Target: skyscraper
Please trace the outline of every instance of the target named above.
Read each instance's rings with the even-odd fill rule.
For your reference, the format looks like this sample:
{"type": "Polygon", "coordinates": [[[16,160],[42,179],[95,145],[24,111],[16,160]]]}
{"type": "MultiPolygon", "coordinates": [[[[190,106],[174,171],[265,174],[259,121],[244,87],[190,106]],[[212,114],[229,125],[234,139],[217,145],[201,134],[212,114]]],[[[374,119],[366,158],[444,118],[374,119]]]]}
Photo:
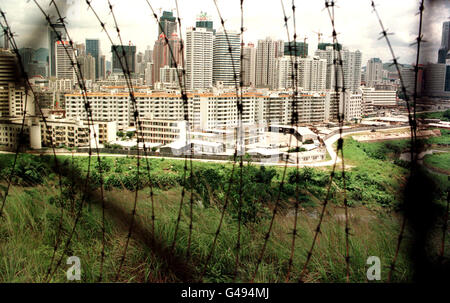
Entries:
{"type": "Polygon", "coordinates": [[[161,17],[160,18],[158,30],[158,34],[159,36],[162,32],[163,33],[169,37],[171,36],[171,34],[177,31],[177,26],[176,19],[173,15],[173,12],[163,11],[163,13],[161,17]],[[162,27],[163,31],[161,29],[162,27]]]}
{"type": "Polygon", "coordinates": [[[75,62],[75,51],[70,45],[68,41],[55,41],[55,73],[56,78],[61,79],[68,79],[75,80],[76,76],[75,71],[72,65],[72,62],[75,62]],[[65,49],[67,47],[69,55],[68,55],[65,49]]]}
{"type": "Polygon", "coordinates": [[[99,39],[87,39],[85,40],[86,46],[86,54],[90,55],[94,58],[95,62],[95,79],[97,79],[101,78],[100,56],[100,43],[99,39]]]}
{"type": "MultiPolygon", "coordinates": [[[[55,77],[56,75],[56,53],[55,51],[56,41],[58,41],[58,36],[52,28],[51,26],[48,26],[48,30],[49,60],[49,73],[51,77],[55,77]]],[[[64,29],[64,25],[62,24],[56,23],[58,24],[53,24],[53,26],[59,34],[64,41],[65,38],[64,29]]]]}
{"type": "Polygon", "coordinates": [[[105,55],[101,55],[100,58],[100,68],[99,75],[100,79],[105,79],[106,75],[106,59],[105,55]]]}
{"type": "Polygon", "coordinates": [[[197,28],[188,28],[186,34],[186,85],[188,90],[201,89],[208,89],[212,87],[213,56],[213,32],[208,30],[205,28],[197,28]]]}
{"type": "Polygon", "coordinates": [[[259,40],[258,43],[256,58],[256,87],[267,87],[274,88],[278,86],[277,79],[277,58],[282,57],[284,52],[284,43],[281,39],[276,41],[269,38],[264,39],[266,40],[259,40]]]}
{"type": "Polygon", "coordinates": [[[345,48],[340,51],[340,55],[342,60],[342,72],[340,67],[338,68],[336,73],[336,62],[339,58],[339,52],[332,46],[327,46],[325,50],[317,49],[315,55],[327,60],[327,68],[326,89],[335,90],[336,84],[340,90],[345,85],[345,89],[354,92],[360,87],[361,81],[361,63],[362,55],[359,50],[352,52],[345,48]],[[335,78],[337,74],[337,82],[335,78]]]}
{"type": "Polygon", "coordinates": [[[112,45],[111,50],[113,54],[112,57],[112,73],[122,73],[122,66],[125,70],[128,66],[128,71],[131,73],[135,73],[135,69],[136,61],[135,63],[136,53],[136,46],[130,45],[112,45]],[[125,56],[126,62],[123,58],[123,52],[125,52],[125,56]],[[116,51],[119,56],[116,55],[116,51]]]}
{"type": "Polygon", "coordinates": [[[95,59],[90,54],[86,54],[84,55],[78,56],[78,61],[80,64],[81,68],[81,72],[83,76],[84,79],[89,80],[95,80],[96,78],[95,59]]]}
{"type": "Polygon", "coordinates": [[[253,86],[255,85],[256,75],[256,49],[253,43],[248,43],[248,45],[243,47],[243,56],[242,69],[243,85],[246,86],[253,86]]]}
{"type": "Polygon", "coordinates": [[[163,68],[165,66],[173,67],[177,66],[182,66],[182,59],[183,55],[181,51],[181,40],[178,36],[176,32],[173,32],[169,38],[167,44],[165,36],[162,32],[159,36],[159,39],[155,41],[155,44],[153,50],[153,72],[152,79],[153,83],[159,82],[160,78],[160,68],[163,68]]]}
{"type": "Polygon", "coordinates": [[[450,49],[450,21],[447,21],[443,23],[442,31],[441,46],[438,52],[438,63],[446,64],[444,63],[446,63],[447,52],[448,53],[450,49]]]}
{"type": "Polygon", "coordinates": [[[383,78],[383,66],[382,61],[378,58],[372,58],[368,60],[366,67],[366,86],[370,87],[374,87],[376,83],[377,84],[381,83],[381,82],[383,78]]]}
{"type": "Polygon", "coordinates": [[[220,32],[216,33],[213,45],[213,83],[216,84],[221,81],[224,86],[234,86],[235,84],[239,85],[240,79],[239,80],[240,70],[240,55],[241,51],[240,44],[240,33],[227,30],[227,34],[220,32]],[[229,51],[231,46],[231,55],[229,51]],[[236,80],[234,77],[236,74],[236,80]]]}

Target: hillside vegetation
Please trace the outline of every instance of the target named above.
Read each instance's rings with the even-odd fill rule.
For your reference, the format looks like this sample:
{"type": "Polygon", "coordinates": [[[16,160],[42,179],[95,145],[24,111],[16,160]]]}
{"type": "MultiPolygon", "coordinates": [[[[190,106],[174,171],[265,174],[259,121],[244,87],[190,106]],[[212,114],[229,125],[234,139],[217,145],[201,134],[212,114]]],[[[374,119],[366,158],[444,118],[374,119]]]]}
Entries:
{"type": "MultiPolygon", "coordinates": [[[[280,207],[255,282],[285,282],[291,246],[294,220],[294,205],[297,197],[301,204],[292,270],[291,281],[297,281],[312,241],[329,182],[330,170],[302,168],[297,175],[295,168],[288,168],[285,185],[279,192],[283,169],[260,166],[246,162],[242,170],[242,180],[238,164],[233,171],[232,164],[221,164],[194,162],[191,177],[189,162],[185,176],[184,160],[150,159],[141,159],[138,176],[136,159],[132,157],[102,157],[99,165],[95,156],[90,159],[90,176],[86,183],[89,161],[87,157],[60,156],[56,164],[52,157],[20,154],[13,177],[3,216],[0,220],[0,282],[44,282],[56,246],[55,261],[62,260],[51,282],[66,282],[66,257],[76,255],[82,260],[82,282],[97,282],[100,273],[102,244],[102,205],[100,187],[103,179],[105,211],[105,259],[103,267],[103,281],[114,281],[122,258],[135,198],[135,190],[138,186],[136,220],[125,260],[118,281],[135,282],[165,282],[198,281],[210,250],[228,192],[229,202],[214,252],[203,279],[206,282],[230,282],[234,279],[239,212],[241,202],[241,243],[236,281],[248,283],[253,275],[276,200],[280,196],[280,207]],[[184,183],[186,187],[174,254],[170,252],[175,230],[184,183]],[[79,214],[79,219],[69,247],[62,251],[79,214]],[[192,235],[188,258],[188,247],[191,201],[192,205],[192,235]],[[152,203],[150,185],[154,191],[152,203]]],[[[399,207],[408,170],[386,159],[378,159],[368,148],[353,140],[345,140],[344,151],[347,164],[357,165],[345,173],[347,192],[350,206],[350,226],[351,282],[366,282],[367,256],[378,256],[386,267],[394,256],[399,226],[399,217],[392,211],[399,207]]],[[[305,280],[311,282],[345,282],[345,223],[343,215],[343,175],[337,170],[330,192],[330,202],[305,280]]],[[[394,281],[409,281],[412,276],[406,248],[402,248],[397,263],[394,281]]],[[[0,160],[3,195],[10,175],[13,155],[2,154],[0,160]]],[[[387,279],[387,270],[383,270],[381,280],[387,279]]]]}

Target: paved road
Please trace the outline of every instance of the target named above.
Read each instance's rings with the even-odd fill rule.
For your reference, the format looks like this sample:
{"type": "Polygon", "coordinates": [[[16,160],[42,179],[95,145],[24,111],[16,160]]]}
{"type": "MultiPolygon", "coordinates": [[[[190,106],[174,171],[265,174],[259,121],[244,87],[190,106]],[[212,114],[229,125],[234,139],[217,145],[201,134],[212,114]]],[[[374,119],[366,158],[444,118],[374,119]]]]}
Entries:
{"type": "MultiPolygon", "coordinates": [[[[309,163],[300,163],[299,166],[302,167],[319,167],[332,166],[336,159],[337,155],[332,145],[339,139],[339,134],[336,134],[324,141],[327,151],[332,160],[309,163]]],[[[253,164],[257,164],[271,166],[284,166],[287,165],[283,162],[273,163],[275,162],[253,162],[253,164]]],[[[192,159],[193,161],[202,162],[227,163],[231,162],[228,160],[220,160],[198,159],[192,159]]],[[[103,157],[125,157],[128,155],[120,154],[108,154],[99,154],[103,157]]],[[[362,131],[357,131],[344,133],[343,137],[354,134],[368,132],[368,130],[364,130],[362,131]]],[[[73,153],[74,156],[80,156],[87,157],[89,153],[73,153]]],[[[163,157],[163,158],[183,161],[183,158],[173,157],[163,157]]],[[[408,125],[407,127],[390,128],[385,130],[409,129],[408,125]]],[[[61,153],[56,153],[58,155],[72,156],[72,153],[66,152],[61,153]]],[[[52,155],[53,153],[51,150],[44,153],[40,152],[32,153],[35,154],[48,154],[52,155]]],[[[161,156],[147,156],[148,158],[152,158],[161,159],[161,156]]],[[[0,153],[7,154],[14,154],[14,152],[10,152],[0,151],[0,153]]],[[[294,167],[297,165],[294,163],[288,163],[287,166],[294,167]]],[[[341,160],[339,157],[336,162],[337,164],[341,162],[341,160]]],[[[352,167],[347,165],[346,165],[346,167],[352,167]]],[[[376,129],[379,130],[384,130],[382,129],[376,129]]]]}

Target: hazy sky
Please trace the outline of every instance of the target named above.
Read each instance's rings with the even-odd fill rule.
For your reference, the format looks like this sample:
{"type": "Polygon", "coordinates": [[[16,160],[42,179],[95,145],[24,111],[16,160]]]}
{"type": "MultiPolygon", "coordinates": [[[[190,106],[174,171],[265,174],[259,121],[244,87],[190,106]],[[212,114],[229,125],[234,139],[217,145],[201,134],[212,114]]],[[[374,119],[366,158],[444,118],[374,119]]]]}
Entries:
{"type": "MultiPolygon", "coordinates": [[[[385,62],[392,60],[384,40],[378,40],[380,29],[378,22],[371,8],[369,0],[339,0],[336,6],[336,26],[339,42],[351,50],[359,49],[363,54],[363,66],[370,57],[379,57],[385,62]]],[[[396,54],[402,63],[411,63],[415,61],[415,47],[411,45],[418,33],[418,0],[376,0],[377,8],[385,26],[396,35],[390,36],[396,54]]],[[[138,52],[143,51],[150,45],[152,49],[158,30],[158,26],[145,0],[111,0],[125,45],[130,41],[137,46],[138,52]]],[[[255,42],[268,36],[278,39],[288,40],[280,0],[244,0],[244,42],[255,42]]],[[[0,8],[7,13],[7,17],[13,32],[18,35],[17,40],[19,47],[47,47],[47,31],[44,17],[33,1],[19,0],[1,0],[0,8]]],[[[84,0],[58,0],[58,5],[67,17],[69,33],[74,41],[84,43],[84,38],[100,38],[103,54],[110,60],[110,44],[91,10],[88,10],[84,0]]],[[[296,0],[295,4],[297,8],[296,12],[297,34],[301,42],[306,35],[309,46],[309,55],[313,54],[317,45],[317,31],[323,32],[322,40],[331,42],[331,25],[323,0],[296,0]]],[[[427,42],[424,46],[422,62],[436,62],[441,39],[442,22],[450,20],[450,0],[427,0],[425,4],[424,27],[424,38],[427,42]]],[[[181,17],[183,37],[187,27],[194,25],[197,15],[202,11],[207,12],[211,17],[217,30],[221,29],[217,11],[212,0],[178,0],[179,10],[181,17]]],[[[217,0],[227,30],[240,30],[240,0],[217,0]]],[[[93,0],[92,4],[107,25],[108,30],[118,45],[118,40],[107,4],[107,0],[93,0]]],[[[175,0],[150,0],[159,17],[162,10],[173,10],[176,16],[175,0]]],[[[292,38],[293,31],[291,1],[283,0],[289,18],[289,30],[292,38]]],[[[38,0],[40,4],[54,16],[49,0],[38,0]]]]}

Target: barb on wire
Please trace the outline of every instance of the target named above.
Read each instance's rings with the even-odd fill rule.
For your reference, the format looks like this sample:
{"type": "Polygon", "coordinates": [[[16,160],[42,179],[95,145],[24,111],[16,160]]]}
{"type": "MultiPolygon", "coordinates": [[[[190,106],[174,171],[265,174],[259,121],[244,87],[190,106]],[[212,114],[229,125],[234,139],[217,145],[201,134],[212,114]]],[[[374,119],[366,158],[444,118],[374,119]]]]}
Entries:
{"type": "MultiPolygon", "coordinates": [[[[5,24],[6,25],[2,25],[4,31],[4,35],[8,36],[8,40],[16,55],[19,66],[21,73],[24,78],[26,86],[26,95],[28,95],[28,90],[33,96],[34,102],[37,106],[41,117],[43,122],[46,129],[49,129],[46,117],[44,115],[38,99],[29,80],[28,76],[25,70],[19,50],[13,34],[8,23],[5,12],[2,10],[0,10],[0,14],[5,24]]],[[[20,149],[20,143],[19,143],[14,157],[12,169],[9,178],[7,187],[3,198],[2,205],[0,209],[0,217],[3,212],[3,209],[6,203],[12,179],[12,175],[14,172],[18,156],[20,149]]],[[[56,154],[55,148],[52,136],[50,136],[50,143],[52,150],[55,164],[55,168],[57,172],[58,178],[58,182],[61,198],[63,194],[62,185],[62,179],[61,172],[58,160],[56,154]]],[[[61,216],[58,225],[59,226],[54,248],[54,251],[56,251],[59,244],[60,233],[62,226],[62,218],[64,213],[64,209],[61,204],[61,216]]],[[[24,110],[21,128],[21,137],[23,134],[25,120],[27,101],[24,106],[24,110]]]]}
{"type": "MultiPolygon", "coordinates": [[[[258,271],[266,250],[268,242],[270,238],[272,229],[274,224],[276,215],[278,211],[278,207],[281,199],[281,194],[283,190],[286,176],[287,168],[290,156],[289,153],[286,153],[286,157],[285,164],[283,168],[282,179],[281,179],[275,204],[273,209],[271,218],[268,230],[265,235],[263,245],[259,254],[255,270],[252,276],[251,281],[253,283],[257,275],[258,271]]],[[[293,81],[294,91],[293,93],[291,106],[292,108],[291,124],[292,128],[296,127],[298,122],[298,109],[297,105],[298,95],[298,88],[296,84],[296,72],[293,70],[297,68],[298,62],[296,58],[293,64],[291,60],[293,72],[292,70],[291,78],[293,81]]],[[[292,47],[290,42],[290,38],[288,22],[288,18],[286,14],[284,6],[283,1],[280,2],[282,7],[284,24],[286,28],[287,36],[289,41],[288,44],[288,48],[292,56],[292,47]]],[[[289,136],[288,151],[291,147],[293,135],[294,131],[291,131],[289,136]]],[[[292,5],[294,14],[295,12],[295,4],[293,0],[292,5]]],[[[296,36],[296,30],[295,32],[295,38],[296,36]]],[[[298,200],[298,196],[296,199],[298,200]]]]}
{"type": "MultiPolygon", "coordinates": [[[[242,102],[243,98],[242,85],[242,70],[243,48],[243,34],[244,30],[243,23],[243,0],[240,0],[241,21],[240,34],[240,64],[239,81],[236,69],[235,58],[233,58],[233,51],[229,37],[225,25],[225,21],[222,17],[219,6],[215,0],[213,0],[215,6],[222,26],[227,43],[233,74],[233,80],[235,88],[236,98],[236,105],[238,113],[238,121],[235,134],[235,148],[233,156],[233,163],[228,183],[228,188],[225,195],[225,199],[218,226],[216,230],[212,244],[204,264],[200,277],[200,281],[202,281],[215,249],[216,244],[220,233],[226,211],[228,207],[230,193],[234,175],[238,152],[239,138],[242,140],[242,130],[242,118],[243,106],[242,102]]],[[[239,263],[239,258],[241,230],[241,209],[242,205],[243,169],[243,158],[241,153],[239,160],[240,171],[239,192],[238,219],[238,229],[236,247],[236,251],[235,268],[233,276],[233,281],[237,278],[239,263]]]]}
{"type": "MultiPolygon", "coordinates": [[[[187,93],[185,87],[185,70],[183,66],[181,74],[178,71],[178,63],[176,62],[174,53],[172,47],[171,47],[165,30],[161,24],[158,20],[158,17],[154,9],[149,0],[145,0],[149,7],[155,20],[164,36],[164,40],[169,50],[170,57],[174,64],[174,66],[177,71],[177,79],[180,87],[180,91],[183,103],[184,115],[184,119],[187,123],[186,140],[187,144],[189,140],[189,119],[188,98],[187,93]]],[[[186,193],[186,178],[188,167],[188,156],[189,155],[185,154],[185,158],[183,170],[183,184],[180,201],[178,214],[174,233],[174,237],[170,249],[173,254],[176,246],[176,245],[179,228],[183,206],[184,201],[184,197],[186,193]]],[[[181,31],[181,20],[179,16],[178,3],[176,0],[177,14],[177,19],[178,25],[181,31]]],[[[190,152],[191,158],[190,157],[191,176],[193,172],[192,167],[192,155],[193,151],[191,144],[190,152]]],[[[189,225],[190,235],[192,231],[192,212],[190,209],[190,216],[191,220],[189,225]]],[[[193,189],[191,183],[191,208],[193,205],[193,189]]],[[[184,46],[183,42],[181,42],[180,52],[183,54],[183,50],[184,46]]],[[[188,255],[189,257],[189,250],[188,255]]]]}
{"type": "MultiPolygon", "coordinates": [[[[193,169],[193,165],[192,161],[193,153],[193,147],[191,143],[190,148],[190,160],[189,158],[190,166],[190,179],[189,177],[191,193],[190,194],[190,205],[189,216],[190,220],[189,225],[188,241],[187,250],[187,258],[190,258],[191,254],[191,248],[193,225],[193,169]]],[[[177,13],[177,21],[180,39],[180,47],[179,52],[181,60],[182,76],[182,81],[183,82],[179,83],[181,92],[186,90],[184,86],[186,83],[186,75],[184,67],[184,43],[182,37],[182,31],[181,20],[179,11],[178,0],[175,0],[176,9],[177,13]]],[[[183,107],[185,115],[185,119],[187,122],[186,138],[186,142],[189,143],[189,131],[190,127],[189,122],[189,114],[188,99],[183,97],[183,107]]],[[[175,68],[177,68],[176,60],[172,57],[175,64],[175,68]]],[[[187,157],[185,157],[185,162],[187,161],[187,157]]]]}
{"type": "MultiPolygon", "coordinates": [[[[369,1],[379,23],[381,30],[381,37],[384,37],[389,49],[396,69],[399,77],[401,88],[405,101],[408,113],[408,120],[410,128],[410,136],[411,146],[410,153],[411,159],[410,178],[414,177],[416,169],[417,137],[416,130],[417,130],[416,117],[416,109],[417,91],[420,53],[420,46],[423,41],[422,32],[422,27],[424,4],[423,0],[420,2],[419,13],[419,32],[416,39],[417,43],[416,62],[414,69],[415,73],[413,99],[413,105],[410,104],[410,97],[406,89],[398,60],[395,54],[389,38],[389,34],[383,23],[379,14],[376,8],[376,5],[374,1],[369,1]]],[[[395,271],[395,267],[405,230],[407,218],[403,215],[400,231],[397,240],[396,250],[393,259],[391,263],[387,281],[391,281],[393,271],[395,271]]]]}
{"type": "MultiPolygon", "coordinates": [[[[65,17],[63,17],[58,6],[54,0],[49,3],[54,6],[57,14],[57,19],[63,27],[64,32],[74,55],[74,60],[71,55],[69,49],[63,42],[62,36],[56,29],[49,15],[45,13],[45,12],[36,0],[34,0],[35,3],[44,16],[47,22],[56,35],[64,49],[73,69],[77,79],[77,83],[82,93],[87,120],[89,137],[92,131],[95,142],[96,154],[97,156],[99,177],[100,181],[100,186],[102,210],[102,245],[99,282],[102,280],[105,245],[105,211],[104,188],[103,173],[98,143],[96,139],[97,135],[95,130],[92,126],[94,125],[90,103],[87,97],[87,90],[85,80],[82,73],[81,66],[78,60],[78,55],[74,50],[74,44],[71,38],[65,23],[65,17]]],[[[89,138],[88,153],[89,154],[88,169],[84,192],[87,192],[88,182],[90,174],[90,167],[92,150],[91,141],[89,138]]],[[[82,213],[81,212],[86,197],[84,194],[79,209],[77,213],[73,230],[76,230],[76,225],[82,213]]],[[[54,260],[56,249],[53,253],[52,259],[50,265],[50,270],[54,260]]],[[[57,264],[53,272],[55,272],[61,263],[61,258],[57,263],[57,264]]],[[[66,253],[70,239],[64,249],[66,253]]],[[[52,276],[50,275],[50,280],[52,276]]]]}
{"type": "Polygon", "coordinates": [[[335,13],[334,9],[336,5],[335,1],[325,0],[325,8],[329,16],[332,28],[333,46],[333,62],[335,77],[335,96],[338,100],[338,108],[337,115],[339,126],[339,138],[337,142],[337,149],[336,156],[330,176],[325,199],[322,208],[318,224],[315,230],[313,240],[310,248],[307,254],[307,258],[301,271],[299,281],[302,282],[306,273],[308,265],[311,259],[318,236],[321,231],[321,227],[327,206],[330,198],[331,186],[336,173],[337,160],[339,156],[339,152],[341,153],[342,171],[344,199],[345,217],[345,242],[346,282],[349,282],[350,270],[349,239],[350,234],[348,210],[348,202],[346,196],[345,167],[344,163],[343,140],[343,125],[345,118],[345,101],[346,88],[344,76],[342,54],[338,43],[337,34],[335,26],[335,13]],[[339,69],[341,73],[342,88],[339,86],[339,69]],[[342,96],[342,114],[339,112],[341,96],[342,96]],[[337,59],[335,57],[337,53],[337,59]]]}
{"type": "MultiPolygon", "coordinates": [[[[297,44],[296,41],[297,37],[296,26],[296,10],[295,1],[292,0],[292,4],[293,34],[293,55],[292,52],[292,47],[289,32],[288,19],[286,15],[286,11],[284,5],[283,0],[280,0],[284,17],[284,19],[288,42],[288,49],[291,59],[292,72],[291,77],[293,88],[292,112],[291,123],[293,127],[298,125],[298,76],[297,44]]],[[[297,234],[298,212],[300,204],[299,195],[299,158],[298,154],[299,146],[298,140],[296,140],[296,148],[297,152],[296,157],[296,181],[295,190],[296,200],[294,206],[294,223],[292,233],[292,238],[286,278],[286,282],[289,282],[295,251],[295,242],[298,235],[297,234]]],[[[303,45],[304,49],[307,45],[303,45]]]]}

